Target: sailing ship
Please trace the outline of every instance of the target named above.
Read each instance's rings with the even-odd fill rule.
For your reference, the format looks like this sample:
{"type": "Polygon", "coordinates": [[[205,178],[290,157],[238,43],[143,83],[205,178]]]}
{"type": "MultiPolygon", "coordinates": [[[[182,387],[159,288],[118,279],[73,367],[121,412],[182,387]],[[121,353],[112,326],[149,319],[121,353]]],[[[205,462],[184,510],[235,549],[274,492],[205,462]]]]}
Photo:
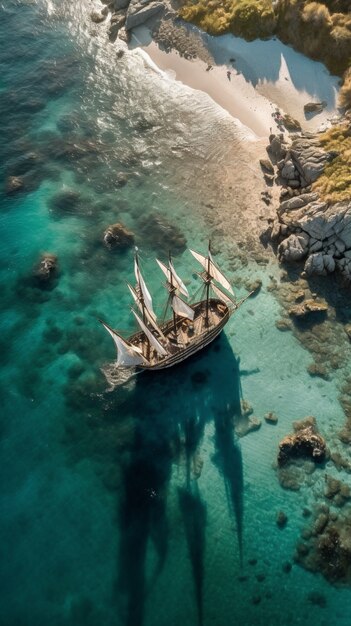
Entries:
{"type": "Polygon", "coordinates": [[[202,265],[202,272],[197,272],[203,282],[204,298],[192,304],[188,303],[189,293],[184,283],[175,270],[171,255],[167,264],[156,259],[158,265],[166,278],[165,287],[168,293],[167,309],[171,305],[173,316],[167,321],[159,322],[153,308],[152,298],[141,273],[138,252],[135,253],[134,268],[136,287],[127,284],[136,307],[131,309],[140,330],[126,339],[118,332],[101,320],[99,320],[111,336],[117,349],[117,367],[132,368],[139,370],[161,370],[180,363],[205,347],[217,337],[234,312],[243,302],[236,303],[233,290],[229,282],[213,259],[209,245],[207,257],[190,249],[191,254],[202,265]]]}

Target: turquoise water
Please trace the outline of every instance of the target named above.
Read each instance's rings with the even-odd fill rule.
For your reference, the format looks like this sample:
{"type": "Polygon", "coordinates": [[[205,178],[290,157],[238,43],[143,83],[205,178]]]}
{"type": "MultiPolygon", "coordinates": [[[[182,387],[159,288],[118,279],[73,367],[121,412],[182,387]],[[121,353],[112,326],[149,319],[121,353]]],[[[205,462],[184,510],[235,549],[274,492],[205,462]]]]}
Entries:
{"type": "MultiPolygon", "coordinates": [[[[294,565],[289,575],[282,572],[282,564],[291,560],[303,524],[302,509],[317,500],[323,487],[323,469],[314,472],[311,486],[294,493],[280,489],[273,465],[279,440],[291,429],[291,421],[313,413],[326,435],[337,429],[344,419],[338,400],[338,380],[311,379],[305,371],[312,358],[290,333],[279,333],[273,322],[281,316],[279,304],[266,288],[272,275],[280,275],[274,260],[265,269],[251,261],[246,267],[237,266],[230,232],[216,233],[204,207],[221,188],[229,151],[242,149],[243,131],[203,97],[148,71],[138,51],[128,52],[121,59],[89,20],[90,3],[6,0],[2,5],[1,50],[2,177],[22,175],[26,190],[1,197],[1,228],[0,268],[2,281],[1,386],[1,587],[0,622],[6,626],[61,626],[209,624],[349,624],[350,590],[339,589],[294,565]],[[238,278],[262,277],[262,292],[237,312],[216,344],[181,368],[136,378],[110,393],[100,368],[114,357],[113,345],[95,320],[97,316],[128,332],[132,329],[125,280],[132,281],[132,252],[113,254],[102,246],[102,233],[108,224],[120,221],[135,232],[143,266],[160,312],[163,294],[153,256],[165,256],[172,241],[154,227],[154,215],[180,230],[192,247],[203,249],[211,235],[224,267],[238,278]],[[276,427],[267,424],[239,441],[231,427],[242,398],[250,401],[258,418],[273,410],[280,416],[276,427]],[[32,279],[32,268],[43,251],[55,252],[59,260],[59,274],[51,289],[42,290],[32,279]],[[325,609],[308,602],[310,590],[325,594],[325,609]],[[274,520],[280,508],[288,514],[288,527],[279,531],[274,520]],[[68,204],[66,192],[75,192],[68,204]],[[122,173],[128,182],[120,187],[122,173]]],[[[188,252],[176,250],[175,265],[189,279],[194,293],[197,286],[188,252]]]]}

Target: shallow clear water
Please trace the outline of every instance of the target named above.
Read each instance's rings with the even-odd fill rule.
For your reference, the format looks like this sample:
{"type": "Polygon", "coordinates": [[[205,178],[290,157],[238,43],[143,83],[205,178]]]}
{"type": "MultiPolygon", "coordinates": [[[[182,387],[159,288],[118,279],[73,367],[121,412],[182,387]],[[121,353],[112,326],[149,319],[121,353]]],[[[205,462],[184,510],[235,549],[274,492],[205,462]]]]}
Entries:
{"type": "MultiPolygon", "coordinates": [[[[139,51],[128,52],[118,61],[114,49],[89,20],[90,3],[6,0],[2,5],[1,36],[1,114],[3,130],[1,146],[2,176],[22,175],[26,192],[1,195],[1,228],[0,269],[2,282],[1,383],[1,600],[0,620],[3,625],[108,625],[221,624],[349,624],[350,591],[331,587],[322,579],[294,566],[290,574],[282,573],[282,564],[291,558],[303,523],[302,508],[313,504],[314,492],[305,488],[295,494],[280,489],[273,466],[279,439],[291,430],[291,421],[314,412],[325,432],[343,423],[336,381],[313,380],[305,372],[311,358],[290,333],[280,333],[273,324],[280,316],[279,305],[265,286],[278,270],[274,263],[264,270],[253,264],[236,270],[236,277],[261,276],[265,287],[234,316],[218,342],[178,370],[138,377],[110,394],[100,369],[115,353],[95,318],[102,317],[127,332],[132,329],[125,280],[132,281],[132,253],[113,254],[102,246],[102,233],[108,224],[121,221],[135,232],[144,268],[160,312],[162,308],[162,287],[152,258],[166,255],[172,242],[155,228],[155,214],[178,228],[191,246],[203,249],[210,234],[223,246],[222,263],[229,271],[234,265],[230,232],[215,235],[203,206],[222,188],[232,149],[239,151],[245,136],[243,129],[205,98],[148,70],[139,51]],[[273,410],[280,416],[277,427],[264,424],[260,430],[238,441],[230,425],[242,397],[250,401],[257,416],[273,410]],[[43,250],[58,254],[60,273],[52,289],[40,290],[31,277],[32,268],[43,250]],[[326,594],[327,608],[312,605],[306,598],[311,589],[326,594]],[[282,508],[290,518],[285,530],[277,529],[274,516],[282,508]],[[74,190],[69,203],[60,193],[74,190]],[[251,600],[259,593],[262,602],[256,605],[251,600]],[[259,561],[255,567],[247,563],[253,557],[259,561]],[[122,173],[128,182],[121,187],[122,173]],[[249,579],[238,581],[243,572],[249,579]],[[260,583],[255,575],[266,575],[260,583]]],[[[188,253],[176,249],[175,263],[180,272],[192,279],[193,292],[198,288],[188,253]]],[[[322,471],[313,489],[315,493],[324,482],[322,471]]]]}

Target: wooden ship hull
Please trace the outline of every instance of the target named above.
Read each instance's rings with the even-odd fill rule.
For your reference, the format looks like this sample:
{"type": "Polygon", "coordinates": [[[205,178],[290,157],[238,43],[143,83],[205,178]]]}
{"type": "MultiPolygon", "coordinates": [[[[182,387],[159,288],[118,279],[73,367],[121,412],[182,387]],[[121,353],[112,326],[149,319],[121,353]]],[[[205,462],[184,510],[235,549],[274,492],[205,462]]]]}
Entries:
{"type": "Polygon", "coordinates": [[[218,299],[209,299],[208,304],[208,321],[206,324],[206,314],[207,304],[206,300],[195,303],[192,307],[195,313],[193,321],[182,319],[177,320],[175,331],[173,319],[159,326],[164,335],[169,341],[168,347],[169,354],[165,356],[160,356],[156,351],[151,348],[145,333],[138,332],[131,336],[128,341],[141,350],[148,361],[149,362],[138,366],[138,369],[145,370],[161,370],[178,364],[182,362],[211,343],[220,333],[230,318],[231,311],[227,305],[218,299]]]}
{"type": "Polygon", "coordinates": [[[117,349],[116,367],[129,368],[139,371],[164,369],[177,365],[204,348],[218,336],[232,314],[241,303],[236,303],[234,293],[230,284],[213,260],[209,246],[207,257],[190,249],[190,252],[202,266],[203,270],[199,275],[202,280],[206,297],[192,304],[186,301],[190,296],[186,286],[175,270],[171,257],[166,265],[160,261],[156,260],[167,280],[165,287],[168,293],[167,306],[172,306],[173,318],[165,322],[159,322],[153,308],[152,299],[141,273],[137,253],[134,262],[134,270],[136,281],[136,287],[128,286],[135,305],[131,310],[141,330],[125,339],[115,330],[102,321],[103,325],[113,339],[117,349]],[[210,297],[210,289],[214,293],[215,297],[210,297]]]}

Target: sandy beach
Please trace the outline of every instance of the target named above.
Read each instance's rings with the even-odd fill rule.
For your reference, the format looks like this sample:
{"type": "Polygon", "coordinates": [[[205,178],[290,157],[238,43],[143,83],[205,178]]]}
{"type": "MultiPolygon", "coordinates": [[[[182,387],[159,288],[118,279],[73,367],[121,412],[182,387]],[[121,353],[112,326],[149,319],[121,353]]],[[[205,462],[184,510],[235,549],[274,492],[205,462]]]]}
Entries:
{"type": "Polygon", "coordinates": [[[332,117],[338,114],[337,105],[338,77],[331,76],[324,66],[305,57],[277,40],[247,42],[231,35],[216,37],[198,33],[199,38],[213,60],[211,64],[200,59],[186,59],[176,50],[166,51],[153,41],[149,31],[145,26],[133,30],[132,47],[141,46],[153,62],[170,77],[187,85],[194,89],[206,92],[215,102],[252,131],[259,138],[267,137],[271,131],[276,132],[278,128],[272,115],[278,107],[281,113],[287,113],[300,122],[303,129],[312,132],[324,129],[332,117]],[[303,108],[304,104],[311,102],[326,102],[325,109],[319,114],[306,119],[303,108]]]}

